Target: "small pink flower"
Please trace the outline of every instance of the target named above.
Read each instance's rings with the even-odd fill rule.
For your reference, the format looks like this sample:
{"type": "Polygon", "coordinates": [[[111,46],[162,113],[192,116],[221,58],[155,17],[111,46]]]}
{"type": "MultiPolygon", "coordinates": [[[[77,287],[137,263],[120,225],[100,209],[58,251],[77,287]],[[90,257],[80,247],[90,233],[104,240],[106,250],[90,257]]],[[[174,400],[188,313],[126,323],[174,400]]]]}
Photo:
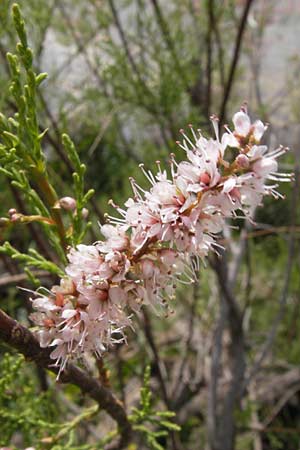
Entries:
{"type": "Polygon", "coordinates": [[[253,136],[255,143],[259,143],[267,127],[259,120],[255,121],[252,125],[249,117],[247,113],[243,111],[240,111],[234,115],[232,120],[235,128],[235,134],[237,138],[240,137],[245,138],[251,135],[253,136]]]}
{"type": "Polygon", "coordinates": [[[76,201],[74,198],[70,197],[64,197],[59,200],[59,206],[64,209],[68,211],[74,211],[76,208],[76,201]]]}
{"type": "Polygon", "coordinates": [[[232,120],[235,128],[235,132],[240,136],[245,137],[249,134],[251,128],[251,124],[249,116],[244,112],[243,111],[239,111],[234,115],[232,120]]]}
{"type": "Polygon", "coordinates": [[[267,177],[270,173],[275,172],[277,172],[278,166],[278,164],[276,160],[271,158],[262,158],[258,160],[252,165],[252,169],[256,175],[263,177],[267,177]]]}
{"type": "Polygon", "coordinates": [[[98,242],[97,248],[102,252],[107,253],[113,250],[118,251],[122,251],[127,249],[129,244],[129,239],[126,233],[126,227],[109,225],[110,224],[108,224],[101,226],[101,234],[105,237],[106,241],[98,242]]]}
{"type": "Polygon", "coordinates": [[[248,168],[250,163],[249,162],[249,158],[244,154],[239,154],[236,158],[236,162],[239,167],[243,169],[247,169],[248,168]]]}

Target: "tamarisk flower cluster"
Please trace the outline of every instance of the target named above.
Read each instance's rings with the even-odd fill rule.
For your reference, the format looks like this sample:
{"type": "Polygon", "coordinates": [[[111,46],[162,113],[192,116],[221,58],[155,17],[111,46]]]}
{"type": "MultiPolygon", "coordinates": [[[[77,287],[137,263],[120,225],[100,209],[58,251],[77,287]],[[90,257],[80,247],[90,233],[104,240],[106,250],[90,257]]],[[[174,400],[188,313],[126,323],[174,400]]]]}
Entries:
{"type": "Polygon", "coordinates": [[[242,217],[251,220],[254,210],[261,202],[264,195],[271,195],[277,198],[283,197],[277,190],[278,181],[290,181],[291,175],[278,172],[277,158],[285,153],[287,149],[281,147],[273,151],[259,143],[267,127],[261,121],[251,122],[244,106],[233,118],[233,132],[226,126],[226,131],[220,139],[217,118],[212,116],[215,138],[206,139],[199,131],[195,132],[192,127],[188,134],[181,130],[183,138],[178,144],[186,152],[187,160],[177,163],[173,154],[170,161],[170,177],[157,161],[157,171],[156,175],[140,166],[150,184],[150,190],[144,190],[134,179],[130,179],[133,195],[122,208],[111,202],[119,217],[107,216],[108,223],[100,228],[104,239],[92,245],[79,245],[69,251],[69,263],[65,270],[66,276],[46,294],[38,295],[33,301],[33,307],[38,311],[31,316],[41,328],[39,332],[41,346],[54,346],[51,356],[62,371],[70,358],[78,358],[85,352],[93,352],[100,356],[111,344],[126,341],[125,328],[132,327],[132,315],[144,304],[151,304],[157,311],[173,297],[177,280],[188,284],[195,278],[200,262],[211,250],[217,252],[220,246],[217,241],[219,234],[223,228],[225,219],[242,217]]]}

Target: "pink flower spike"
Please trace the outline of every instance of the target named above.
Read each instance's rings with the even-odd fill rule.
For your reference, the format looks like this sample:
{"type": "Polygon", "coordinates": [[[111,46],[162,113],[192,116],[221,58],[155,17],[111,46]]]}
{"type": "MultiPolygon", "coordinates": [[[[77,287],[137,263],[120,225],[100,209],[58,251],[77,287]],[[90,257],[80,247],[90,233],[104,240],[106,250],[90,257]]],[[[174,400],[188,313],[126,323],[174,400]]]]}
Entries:
{"type": "Polygon", "coordinates": [[[109,222],[101,227],[102,239],[92,245],[80,245],[70,250],[67,256],[69,263],[65,269],[66,276],[61,279],[60,284],[36,294],[31,304],[36,311],[30,318],[40,327],[38,334],[41,347],[55,347],[50,355],[61,374],[69,360],[82,359],[86,353],[100,356],[114,344],[126,341],[125,329],[132,326],[131,316],[139,311],[143,304],[149,304],[158,313],[170,307],[168,302],[173,299],[177,282],[189,285],[196,279],[200,264],[212,250],[218,254],[218,236],[223,230],[226,219],[244,218],[250,221],[257,206],[261,205],[264,197],[271,194],[274,198],[283,198],[277,189],[279,181],[291,181],[291,174],[279,173],[277,159],[287,151],[282,146],[270,152],[267,146],[259,144],[266,127],[259,119],[252,125],[245,106],[233,116],[234,132],[225,125],[225,132],[219,141],[217,118],[211,117],[217,138],[207,138],[191,129],[188,137],[182,130],[183,140],[180,146],[185,152],[187,160],[177,163],[171,154],[170,170],[164,170],[157,161],[157,173],[152,173],[140,166],[148,182],[148,188],[138,185],[134,178],[130,178],[134,197],[127,200],[123,208],[111,203],[121,217],[108,216],[109,222]]]}

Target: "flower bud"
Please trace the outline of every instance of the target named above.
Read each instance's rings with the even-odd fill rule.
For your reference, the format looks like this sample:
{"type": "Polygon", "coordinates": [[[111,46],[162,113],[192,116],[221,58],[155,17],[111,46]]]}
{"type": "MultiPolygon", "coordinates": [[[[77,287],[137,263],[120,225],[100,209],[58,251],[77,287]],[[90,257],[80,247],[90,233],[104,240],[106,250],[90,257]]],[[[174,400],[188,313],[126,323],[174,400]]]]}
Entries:
{"type": "Polygon", "coordinates": [[[65,303],[65,300],[64,295],[60,292],[56,292],[55,301],[55,305],[59,307],[63,307],[65,303]]]}
{"type": "Polygon", "coordinates": [[[60,199],[59,202],[60,207],[68,211],[74,211],[76,207],[76,201],[74,198],[66,196],[60,199]]]}
{"type": "Polygon", "coordinates": [[[87,208],[83,208],[81,214],[82,214],[82,218],[84,219],[88,219],[87,218],[89,214],[89,210],[87,208]]]}
{"type": "Polygon", "coordinates": [[[241,198],[241,194],[238,188],[234,187],[230,192],[230,195],[232,199],[236,200],[240,200],[241,198]]]}
{"type": "Polygon", "coordinates": [[[8,214],[10,217],[18,212],[17,211],[15,208],[11,208],[10,210],[9,208],[8,214]]]}
{"type": "Polygon", "coordinates": [[[11,222],[16,222],[20,220],[21,216],[21,214],[17,213],[13,213],[15,214],[11,214],[10,217],[11,222]]]}
{"type": "Polygon", "coordinates": [[[109,288],[109,282],[108,284],[107,280],[102,280],[97,283],[97,288],[101,290],[108,290],[109,288]]]}
{"type": "Polygon", "coordinates": [[[206,172],[205,172],[200,175],[200,182],[206,185],[208,185],[209,184],[211,179],[210,175],[206,172]]]}
{"type": "Polygon", "coordinates": [[[55,323],[53,319],[50,319],[48,318],[43,320],[43,324],[46,328],[50,328],[55,326],[55,323]]]}
{"type": "Polygon", "coordinates": [[[249,160],[247,156],[243,154],[239,154],[236,159],[236,162],[238,166],[245,169],[249,167],[249,160]]]}

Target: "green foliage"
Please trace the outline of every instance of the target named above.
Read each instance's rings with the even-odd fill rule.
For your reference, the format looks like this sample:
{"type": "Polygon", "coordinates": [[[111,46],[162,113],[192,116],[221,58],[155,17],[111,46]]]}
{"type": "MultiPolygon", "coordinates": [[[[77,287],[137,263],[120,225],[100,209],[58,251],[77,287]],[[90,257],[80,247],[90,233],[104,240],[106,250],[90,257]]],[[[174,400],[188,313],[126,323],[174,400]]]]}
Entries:
{"type": "Polygon", "coordinates": [[[25,370],[24,360],[22,356],[5,354],[1,359],[0,368],[0,445],[5,446],[9,445],[14,434],[17,433],[21,435],[25,445],[31,445],[38,442],[45,434],[53,432],[59,428],[59,425],[53,423],[54,418],[57,414],[57,408],[52,389],[46,392],[38,393],[37,384],[37,378],[33,376],[32,371],[25,370]]]}
{"type": "MultiPolygon", "coordinates": [[[[59,197],[49,174],[48,164],[41,143],[48,130],[40,130],[37,107],[38,87],[46,78],[48,74],[35,72],[33,66],[33,54],[28,44],[24,21],[18,5],[14,3],[12,11],[14,25],[20,41],[16,46],[17,54],[8,53],[7,58],[11,73],[10,92],[14,99],[16,112],[13,117],[7,117],[0,113],[0,173],[4,174],[10,181],[13,187],[20,190],[25,199],[28,206],[32,208],[34,215],[28,216],[21,214],[16,214],[14,220],[20,223],[38,222],[41,226],[46,238],[54,248],[62,264],[66,262],[65,254],[68,244],[76,245],[81,242],[90,224],[86,223],[83,213],[83,209],[93,194],[92,188],[85,194],[84,183],[85,165],[81,163],[71,139],[64,133],[63,140],[66,151],[71,163],[76,170],[73,174],[74,186],[74,194],[76,202],[76,211],[68,211],[64,216],[59,203],[59,197]]],[[[61,275],[62,271],[53,263],[49,262],[34,250],[30,248],[28,256],[19,252],[7,243],[2,245],[0,251],[22,262],[27,271],[33,266],[61,275]]],[[[8,219],[2,218],[3,226],[12,224],[8,219]]]]}
{"type": "Polygon", "coordinates": [[[0,150],[1,172],[11,179],[12,184],[19,189],[37,214],[48,218],[52,217],[57,226],[57,231],[50,227],[44,226],[44,231],[60,257],[64,260],[64,245],[63,226],[59,214],[54,208],[58,198],[56,193],[50,182],[44,155],[42,150],[41,143],[46,130],[40,132],[37,116],[36,98],[38,85],[44,80],[45,74],[36,74],[33,69],[33,56],[28,44],[24,23],[18,5],[14,4],[13,9],[13,20],[20,41],[17,45],[17,54],[8,53],[7,57],[11,72],[11,80],[10,91],[14,99],[17,111],[14,117],[7,118],[1,114],[1,139],[0,150]],[[40,192],[30,185],[34,181],[40,192]]]}
{"type": "Polygon", "coordinates": [[[158,411],[154,409],[152,402],[152,393],[150,387],[150,366],[147,366],[144,376],[144,384],[140,391],[140,404],[139,408],[134,408],[130,417],[134,429],[143,435],[150,449],[157,450],[161,450],[165,449],[159,444],[159,438],[168,436],[169,432],[180,431],[180,426],[169,420],[175,416],[175,413],[168,411],[158,411]]]}
{"type": "MultiPolygon", "coordinates": [[[[55,398],[55,392],[52,388],[40,393],[37,387],[37,377],[32,375],[22,356],[5,353],[0,361],[0,445],[6,446],[10,444],[16,432],[22,438],[23,444],[33,446],[38,450],[49,448],[53,450],[91,450],[96,449],[103,450],[104,446],[117,436],[117,429],[109,433],[102,439],[98,439],[97,443],[81,443],[78,439],[78,428],[86,421],[90,422],[99,411],[99,407],[95,405],[82,410],[78,415],[66,422],[57,420],[66,416],[64,412],[59,410],[59,404],[55,398]]],[[[170,420],[175,414],[169,411],[156,411],[152,405],[152,394],[150,388],[150,367],[146,368],[144,379],[144,384],[140,392],[140,408],[134,408],[130,417],[134,429],[145,438],[149,449],[160,450],[164,449],[159,442],[159,439],[167,436],[170,431],[179,431],[180,427],[170,420]]]]}
{"type": "Polygon", "coordinates": [[[89,200],[94,194],[94,190],[92,188],[85,193],[84,184],[84,175],[86,171],[86,165],[81,163],[73,142],[67,134],[62,135],[63,144],[69,158],[75,169],[75,171],[73,174],[74,192],[76,200],[76,212],[70,215],[71,220],[72,224],[72,228],[70,231],[70,235],[71,241],[74,246],[78,244],[82,241],[87,230],[87,227],[91,225],[91,223],[86,223],[82,214],[84,208],[87,204],[89,200]]]}
{"type": "Polygon", "coordinates": [[[82,410],[79,414],[69,421],[64,422],[65,412],[61,410],[54,389],[50,388],[46,391],[38,392],[38,380],[29,368],[21,355],[11,355],[7,353],[2,356],[0,364],[0,445],[5,446],[13,445],[14,438],[17,434],[22,441],[22,446],[33,446],[38,450],[50,449],[55,450],[91,450],[96,449],[103,450],[103,445],[115,437],[116,432],[110,433],[105,439],[93,444],[79,443],[78,438],[75,432],[81,424],[92,419],[98,413],[99,407],[95,405],[82,410]]]}
{"type": "Polygon", "coordinates": [[[9,242],[5,242],[0,248],[0,253],[4,253],[12,258],[17,260],[23,264],[25,268],[32,267],[43,270],[48,271],[48,272],[61,277],[64,276],[64,272],[55,264],[53,262],[49,261],[39,254],[35,249],[31,248],[28,250],[28,254],[23,254],[13,247],[11,245],[9,242]]]}

